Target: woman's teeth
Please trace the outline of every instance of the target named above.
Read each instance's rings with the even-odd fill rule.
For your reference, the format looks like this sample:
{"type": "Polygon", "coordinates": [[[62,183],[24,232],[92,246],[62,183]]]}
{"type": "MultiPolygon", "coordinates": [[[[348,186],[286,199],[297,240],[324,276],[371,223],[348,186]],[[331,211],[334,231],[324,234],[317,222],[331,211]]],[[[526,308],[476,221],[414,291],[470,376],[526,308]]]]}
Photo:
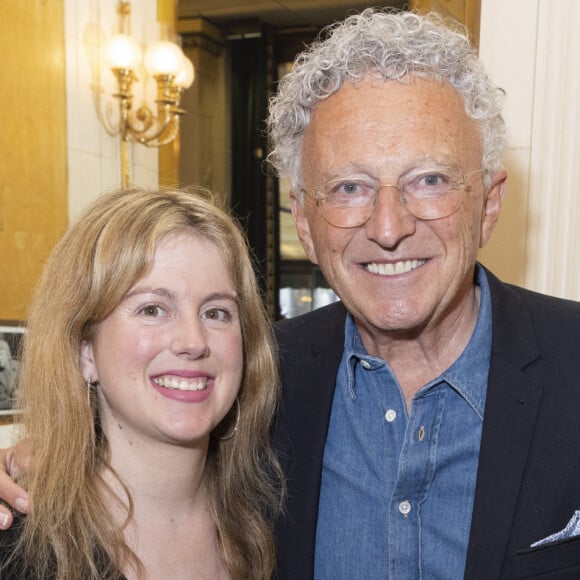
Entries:
{"type": "Polygon", "coordinates": [[[153,379],[153,382],[160,387],[177,390],[188,391],[200,391],[206,389],[208,380],[207,377],[201,377],[187,380],[174,377],[158,377],[153,379]]]}

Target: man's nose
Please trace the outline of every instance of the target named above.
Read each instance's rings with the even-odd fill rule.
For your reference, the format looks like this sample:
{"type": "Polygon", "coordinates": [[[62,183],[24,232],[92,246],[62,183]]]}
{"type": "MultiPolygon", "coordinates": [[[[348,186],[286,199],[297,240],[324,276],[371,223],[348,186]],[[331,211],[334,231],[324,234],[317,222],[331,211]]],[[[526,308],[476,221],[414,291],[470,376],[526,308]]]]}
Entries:
{"type": "Polygon", "coordinates": [[[416,218],[408,211],[402,200],[399,188],[394,185],[384,185],[379,188],[373,213],[367,223],[365,227],[368,239],[372,239],[382,246],[387,248],[396,246],[402,239],[411,235],[416,231],[416,218]]]}

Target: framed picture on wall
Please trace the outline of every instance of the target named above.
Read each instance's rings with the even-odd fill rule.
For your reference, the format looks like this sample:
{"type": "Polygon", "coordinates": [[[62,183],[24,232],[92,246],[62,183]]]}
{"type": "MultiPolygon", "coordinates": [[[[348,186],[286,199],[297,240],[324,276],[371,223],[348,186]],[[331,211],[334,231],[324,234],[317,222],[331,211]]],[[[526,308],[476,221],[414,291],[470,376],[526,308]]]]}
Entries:
{"type": "Polygon", "coordinates": [[[25,331],[25,324],[13,323],[4,323],[0,320],[0,424],[13,422],[14,417],[19,411],[15,408],[16,392],[16,380],[18,372],[19,362],[20,344],[25,331]]]}

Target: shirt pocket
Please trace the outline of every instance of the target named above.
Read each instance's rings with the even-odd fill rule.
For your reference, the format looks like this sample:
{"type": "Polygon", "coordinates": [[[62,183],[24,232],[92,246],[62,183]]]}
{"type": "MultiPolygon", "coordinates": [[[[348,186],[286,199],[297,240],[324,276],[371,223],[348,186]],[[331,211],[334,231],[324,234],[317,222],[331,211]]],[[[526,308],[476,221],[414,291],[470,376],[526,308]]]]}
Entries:
{"type": "Polygon", "coordinates": [[[580,580],[580,535],[533,548],[528,548],[517,552],[513,559],[514,578],[518,580],[580,580]]]}

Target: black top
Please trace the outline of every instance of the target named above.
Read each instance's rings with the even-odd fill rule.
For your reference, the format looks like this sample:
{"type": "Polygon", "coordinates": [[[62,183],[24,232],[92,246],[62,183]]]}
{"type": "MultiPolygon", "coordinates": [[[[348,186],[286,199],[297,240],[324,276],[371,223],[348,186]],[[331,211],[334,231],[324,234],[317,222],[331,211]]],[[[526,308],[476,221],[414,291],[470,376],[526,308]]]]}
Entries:
{"type": "MultiPolygon", "coordinates": [[[[27,572],[21,555],[14,555],[14,551],[20,537],[25,519],[25,517],[20,515],[15,515],[13,524],[9,530],[5,531],[0,531],[0,580],[40,580],[35,576],[33,576],[30,571],[27,572]]],[[[109,559],[103,550],[97,547],[97,565],[104,572],[110,563],[109,559]]],[[[41,580],[52,580],[56,579],[56,561],[51,568],[51,573],[41,580]]],[[[112,576],[106,576],[107,580],[126,580],[122,573],[117,573],[112,576]]],[[[105,574],[101,577],[105,580],[105,574]]]]}

